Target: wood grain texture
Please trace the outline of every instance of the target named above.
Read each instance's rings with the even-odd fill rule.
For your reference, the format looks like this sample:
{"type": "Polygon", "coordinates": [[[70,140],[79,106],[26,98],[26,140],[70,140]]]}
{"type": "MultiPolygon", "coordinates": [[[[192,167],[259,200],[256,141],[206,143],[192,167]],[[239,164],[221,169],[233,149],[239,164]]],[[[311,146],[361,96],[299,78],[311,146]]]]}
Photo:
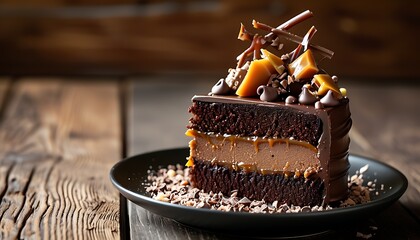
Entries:
{"type": "MultiPolygon", "coordinates": [[[[4,104],[4,100],[6,100],[7,94],[8,96],[10,85],[11,87],[11,82],[10,78],[2,77],[0,77],[0,115],[2,112],[4,104]]],[[[1,114],[0,117],[1,119],[1,114]]]]}
{"type": "Polygon", "coordinates": [[[412,77],[419,76],[415,52],[419,50],[417,42],[420,32],[415,30],[419,21],[419,2],[414,0],[396,1],[340,2],[328,0],[320,4],[315,1],[277,1],[267,0],[253,1],[249,0],[243,1],[224,0],[214,1],[138,1],[126,0],[122,1],[108,0],[106,6],[100,5],[93,1],[80,0],[76,2],[43,0],[31,0],[33,8],[25,7],[18,3],[12,4],[8,2],[0,5],[0,51],[4,57],[0,59],[0,73],[18,74],[126,74],[168,71],[215,71],[225,74],[228,67],[234,67],[236,63],[235,58],[250,45],[236,40],[240,21],[252,30],[251,22],[253,18],[274,26],[307,9],[313,10],[316,17],[292,30],[302,36],[313,24],[320,31],[315,36],[313,41],[335,51],[334,61],[323,61],[321,66],[332,74],[352,76],[391,77],[399,76],[412,77]]]}
{"type": "Polygon", "coordinates": [[[120,157],[120,126],[117,84],[112,82],[63,81],[59,79],[40,80],[36,79],[19,80],[15,85],[12,96],[5,110],[0,127],[0,239],[119,239],[119,195],[109,182],[108,175],[109,169],[120,157]]]}
{"type": "Polygon", "coordinates": [[[420,104],[420,86],[411,84],[389,84],[386,83],[381,86],[370,84],[352,84],[349,93],[351,99],[352,117],[354,122],[354,126],[351,133],[351,138],[355,147],[351,149],[353,152],[378,159],[398,169],[408,178],[409,184],[408,189],[401,199],[401,203],[415,215],[420,222],[420,205],[418,200],[420,199],[420,162],[418,158],[420,155],[420,130],[419,128],[420,116],[419,108],[420,104]]]}
{"type": "MultiPolygon", "coordinates": [[[[419,237],[420,222],[418,216],[418,196],[420,185],[418,170],[419,143],[420,135],[418,131],[419,113],[414,110],[419,104],[420,85],[407,85],[395,83],[371,84],[366,82],[345,80],[340,83],[348,89],[351,105],[352,116],[354,125],[351,133],[352,143],[349,152],[375,158],[397,168],[405,174],[409,180],[409,188],[400,201],[370,219],[360,219],[360,222],[354,223],[346,229],[339,229],[329,233],[327,237],[334,239],[354,239],[357,233],[370,234],[379,239],[390,237],[394,239],[410,239],[419,237]]],[[[153,76],[132,82],[131,112],[129,116],[129,156],[141,152],[188,145],[188,139],[184,137],[184,132],[189,116],[186,110],[190,103],[190,98],[195,94],[206,94],[218,78],[214,76],[204,77],[199,81],[199,77],[193,76],[153,76]]],[[[225,235],[188,228],[170,220],[151,213],[136,205],[129,202],[131,235],[132,239],[225,239],[225,235]]]]}
{"type": "MultiPolygon", "coordinates": [[[[183,147],[188,140],[185,136],[185,127],[189,117],[187,110],[190,104],[191,97],[196,94],[210,88],[212,83],[208,77],[191,81],[191,79],[197,76],[185,75],[160,75],[156,76],[144,77],[131,80],[131,92],[129,101],[128,130],[128,155],[131,156],[139,153],[167,148],[183,147]]],[[[131,239],[216,239],[214,233],[208,233],[198,230],[193,231],[179,224],[146,211],[131,202],[128,202],[128,207],[130,214],[130,221],[131,239]]]]}

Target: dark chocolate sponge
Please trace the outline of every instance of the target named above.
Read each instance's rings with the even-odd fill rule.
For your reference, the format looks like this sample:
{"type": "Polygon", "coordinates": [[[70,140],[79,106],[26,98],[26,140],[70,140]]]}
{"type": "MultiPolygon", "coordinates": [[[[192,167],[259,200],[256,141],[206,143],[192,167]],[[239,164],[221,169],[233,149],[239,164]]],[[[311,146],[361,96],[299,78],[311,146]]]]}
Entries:
{"type": "Polygon", "coordinates": [[[276,200],[281,204],[285,203],[289,205],[302,206],[313,206],[322,204],[324,187],[323,181],[319,178],[313,179],[306,179],[302,176],[297,178],[291,177],[286,177],[282,174],[262,174],[255,172],[248,172],[231,170],[225,167],[214,165],[207,161],[194,160],[194,166],[190,171],[191,181],[194,187],[202,189],[206,192],[221,192],[225,195],[229,195],[232,190],[238,190],[238,197],[246,197],[252,200],[260,200],[264,199],[267,202],[272,202],[276,200]]]}
{"type": "Polygon", "coordinates": [[[322,122],[320,118],[313,114],[286,107],[277,107],[274,111],[273,107],[254,104],[231,104],[203,102],[199,101],[194,101],[192,106],[189,108],[189,112],[193,114],[188,127],[203,132],[211,132],[215,133],[236,135],[243,136],[251,136],[277,138],[294,138],[294,140],[305,141],[316,147],[319,139],[322,133],[322,122]]]}

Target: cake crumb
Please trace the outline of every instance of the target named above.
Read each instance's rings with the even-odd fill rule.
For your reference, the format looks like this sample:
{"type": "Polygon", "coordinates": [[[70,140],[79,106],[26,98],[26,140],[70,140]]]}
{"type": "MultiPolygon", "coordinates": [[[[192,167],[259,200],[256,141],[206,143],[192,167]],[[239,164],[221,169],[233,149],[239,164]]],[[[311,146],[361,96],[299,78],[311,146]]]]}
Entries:
{"type": "Polygon", "coordinates": [[[364,234],[360,232],[357,232],[356,235],[357,238],[368,239],[372,238],[373,235],[371,234],[364,234]]]}

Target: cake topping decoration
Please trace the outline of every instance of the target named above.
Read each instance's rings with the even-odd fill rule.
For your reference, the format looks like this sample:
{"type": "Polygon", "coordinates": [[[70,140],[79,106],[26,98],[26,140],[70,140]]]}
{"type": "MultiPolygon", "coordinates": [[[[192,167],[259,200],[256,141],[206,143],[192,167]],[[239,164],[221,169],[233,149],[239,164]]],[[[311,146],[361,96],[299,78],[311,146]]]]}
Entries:
{"type": "Polygon", "coordinates": [[[212,88],[211,92],[214,94],[218,95],[222,95],[226,94],[230,92],[230,88],[226,82],[225,83],[224,79],[220,79],[212,88]]]}
{"type": "Polygon", "coordinates": [[[317,97],[310,91],[308,86],[306,85],[303,86],[302,91],[299,97],[299,103],[307,105],[313,104],[317,101],[317,97]]]}
{"type": "Polygon", "coordinates": [[[258,87],[257,92],[259,96],[260,94],[260,100],[265,101],[271,101],[275,100],[278,96],[278,91],[276,88],[262,85],[258,87]]]}
{"type": "MultiPolygon", "coordinates": [[[[304,79],[306,79],[310,78],[320,70],[317,67],[311,50],[307,50],[301,55],[288,65],[289,73],[293,76],[295,80],[299,82],[304,81],[304,79]]],[[[293,59],[292,57],[291,60],[293,59]]]]}
{"type": "Polygon", "coordinates": [[[313,78],[312,83],[315,84],[318,88],[318,95],[324,95],[330,90],[334,92],[338,99],[342,98],[341,92],[340,91],[337,85],[333,80],[332,77],[327,74],[317,74],[313,76],[313,78]]]}
{"type": "Polygon", "coordinates": [[[237,89],[236,94],[242,97],[250,97],[258,95],[256,91],[260,85],[264,85],[268,83],[269,79],[273,73],[277,72],[276,71],[268,59],[264,58],[265,59],[260,59],[252,61],[250,65],[247,73],[244,79],[237,89]]]}
{"type": "Polygon", "coordinates": [[[285,99],[285,103],[288,104],[292,104],[297,102],[297,99],[293,96],[289,96],[285,99]]]}
{"type": "Polygon", "coordinates": [[[251,41],[250,46],[237,57],[238,62],[235,68],[230,69],[226,79],[220,79],[212,89],[211,94],[218,95],[232,94],[241,97],[259,97],[261,101],[282,102],[289,104],[296,104],[311,105],[319,109],[326,107],[333,107],[341,104],[343,98],[347,97],[347,91],[343,88],[339,88],[337,75],[330,76],[318,66],[316,59],[318,55],[331,59],[334,53],[332,51],[311,42],[317,30],[313,25],[303,37],[296,35],[287,30],[313,16],[312,12],[305,11],[275,28],[267,24],[252,20],[253,29],[269,32],[265,34],[250,33],[241,22],[238,38],[243,41],[251,41]],[[282,52],[285,41],[296,43],[297,47],[291,52],[282,52]]]}
{"type": "Polygon", "coordinates": [[[331,90],[329,90],[326,95],[322,98],[321,99],[320,101],[324,106],[331,107],[339,105],[340,103],[333,95],[333,91],[331,90]]]}

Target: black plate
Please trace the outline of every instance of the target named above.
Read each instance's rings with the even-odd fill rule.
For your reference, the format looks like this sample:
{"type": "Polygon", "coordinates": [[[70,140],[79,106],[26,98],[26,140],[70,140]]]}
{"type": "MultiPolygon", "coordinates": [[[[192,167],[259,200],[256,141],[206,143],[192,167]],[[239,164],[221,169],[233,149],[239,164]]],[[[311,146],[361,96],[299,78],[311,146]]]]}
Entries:
{"type": "Polygon", "coordinates": [[[384,189],[377,195],[373,191],[371,195],[372,201],[368,203],[345,208],[336,208],[328,211],[303,213],[273,214],[236,212],[225,212],[214,210],[193,208],[159,201],[152,199],[142,184],[147,178],[147,171],[151,168],[156,169],[160,167],[165,167],[170,164],[184,164],[189,153],[189,148],[180,148],[146,153],[127,158],[116,164],[110,171],[110,177],[112,182],[122,195],[136,204],[148,210],[164,217],[170,218],[188,226],[223,232],[259,235],[271,235],[281,232],[290,235],[298,234],[303,235],[324,231],[350,223],[357,220],[370,217],[390,205],[401,197],[408,185],[406,177],[393,167],[377,161],[358,156],[350,155],[349,159],[351,164],[350,176],[366,164],[370,165],[368,171],[364,173],[364,182],[377,180],[376,186],[378,190],[383,183],[384,189]]]}

